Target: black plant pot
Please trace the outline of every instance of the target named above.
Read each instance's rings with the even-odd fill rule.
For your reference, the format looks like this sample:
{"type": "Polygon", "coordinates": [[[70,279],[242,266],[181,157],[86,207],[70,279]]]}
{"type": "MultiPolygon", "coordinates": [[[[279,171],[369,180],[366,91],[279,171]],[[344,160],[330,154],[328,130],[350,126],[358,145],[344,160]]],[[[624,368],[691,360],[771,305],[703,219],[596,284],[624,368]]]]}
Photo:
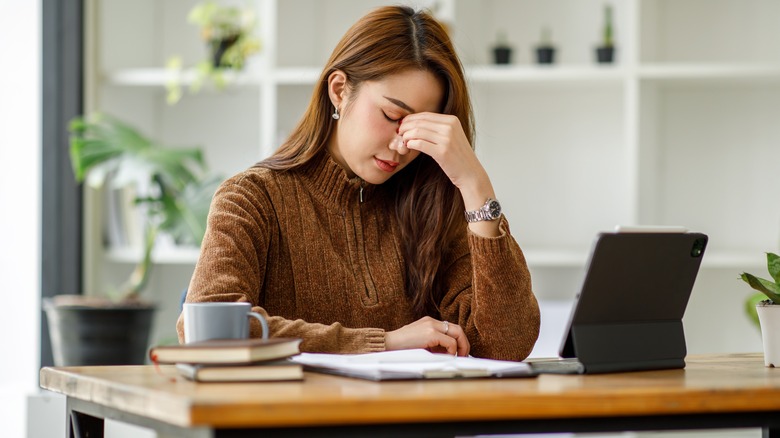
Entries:
{"type": "Polygon", "coordinates": [[[498,46],[493,49],[494,56],[494,60],[495,64],[510,64],[511,60],[512,48],[503,46],[498,46]]]}
{"type": "Polygon", "coordinates": [[[118,365],[137,365],[145,363],[154,310],[153,306],[130,306],[98,307],[67,305],[58,305],[46,298],[43,303],[48,322],[55,366],[118,365]]]}
{"type": "Polygon", "coordinates": [[[235,35],[224,39],[210,41],[209,44],[211,49],[212,59],[212,64],[214,68],[228,68],[232,66],[229,63],[222,60],[224,54],[231,46],[237,42],[239,36],[235,35]]]}
{"type": "Polygon", "coordinates": [[[614,60],[614,47],[610,46],[602,46],[596,48],[596,54],[597,62],[603,64],[608,63],[612,63],[614,60]]]}
{"type": "Polygon", "coordinates": [[[555,48],[550,46],[541,46],[536,49],[537,63],[540,64],[553,64],[555,55],[555,48]]]}

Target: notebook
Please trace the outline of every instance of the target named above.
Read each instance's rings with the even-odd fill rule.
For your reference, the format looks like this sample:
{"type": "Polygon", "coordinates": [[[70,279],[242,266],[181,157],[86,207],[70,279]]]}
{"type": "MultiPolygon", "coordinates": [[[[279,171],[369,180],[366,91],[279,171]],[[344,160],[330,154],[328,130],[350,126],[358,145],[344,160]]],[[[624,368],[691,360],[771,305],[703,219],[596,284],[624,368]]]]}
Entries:
{"type": "Polygon", "coordinates": [[[708,241],[706,234],[689,232],[677,227],[654,228],[635,228],[599,233],[593,244],[583,283],[575,301],[559,352],[560,359],[528,359],[536,373],[582,374],[684,368],[686,349],[682,320],[708,241]]]}

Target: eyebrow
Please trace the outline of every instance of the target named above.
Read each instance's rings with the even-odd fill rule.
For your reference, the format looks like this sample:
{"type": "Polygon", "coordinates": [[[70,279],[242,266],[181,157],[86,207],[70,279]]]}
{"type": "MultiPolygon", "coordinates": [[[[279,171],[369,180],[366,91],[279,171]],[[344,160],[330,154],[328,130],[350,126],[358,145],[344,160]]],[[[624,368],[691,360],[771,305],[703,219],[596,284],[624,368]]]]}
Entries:
{"type": "Polygon", "coordinates": [[[416,111],[412,108],[402,101],[397,99],[386,96],[382,96],[386,99],[396,105],[406,110],[411,113],[415,113],[418,111],[416,111]]]}

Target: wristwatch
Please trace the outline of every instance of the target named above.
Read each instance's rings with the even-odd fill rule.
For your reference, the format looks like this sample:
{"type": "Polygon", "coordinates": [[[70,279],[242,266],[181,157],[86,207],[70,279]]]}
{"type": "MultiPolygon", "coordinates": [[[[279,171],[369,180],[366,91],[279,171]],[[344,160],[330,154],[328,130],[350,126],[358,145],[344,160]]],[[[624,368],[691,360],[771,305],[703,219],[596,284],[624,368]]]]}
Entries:
{"type": "Polygon", "coordinates": [[[498,219],[501,215],[502,211],[501,206],[497,200],[490,198],[488,198],[484,205],[480,209],[471,211],[465,211],[466,220],[470,223],[482,221],[490,221],[498,219]]]}

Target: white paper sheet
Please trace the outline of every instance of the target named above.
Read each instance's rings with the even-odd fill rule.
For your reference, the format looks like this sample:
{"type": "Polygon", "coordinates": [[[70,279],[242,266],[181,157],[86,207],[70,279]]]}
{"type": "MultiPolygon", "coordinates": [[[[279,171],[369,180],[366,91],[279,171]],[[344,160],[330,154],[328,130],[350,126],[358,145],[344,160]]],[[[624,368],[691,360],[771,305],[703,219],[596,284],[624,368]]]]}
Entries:
{"type": "Polygon", "coordinates": [[[374,380],[417,379],[495,377],[529,377],[535,374],[527,363],[519,362],[492,360],[470,357],[458,357],[445,354],[435,354],[423,349],[414,349],[351,355],[303,353],[290,359],[306,366],[307,370],[374,380]]]}

